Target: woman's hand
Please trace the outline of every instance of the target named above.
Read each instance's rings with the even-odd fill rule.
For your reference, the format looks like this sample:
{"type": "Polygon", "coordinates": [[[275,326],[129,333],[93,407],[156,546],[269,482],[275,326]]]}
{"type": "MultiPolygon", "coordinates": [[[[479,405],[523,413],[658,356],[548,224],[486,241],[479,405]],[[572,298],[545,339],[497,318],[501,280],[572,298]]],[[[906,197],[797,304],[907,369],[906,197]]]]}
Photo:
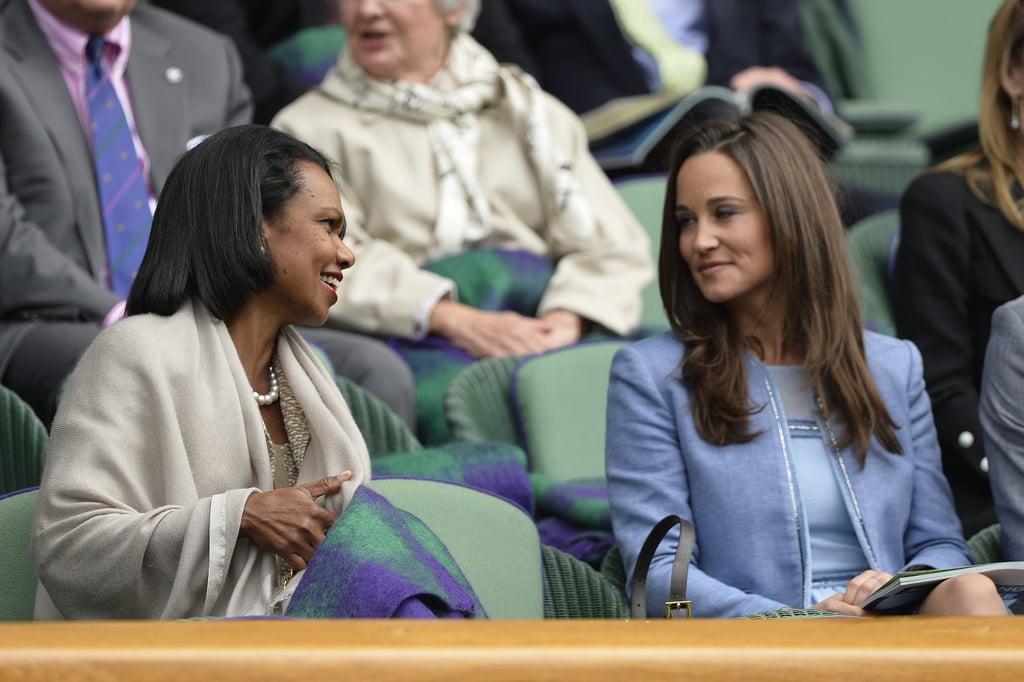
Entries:
{"type": "Polygon", "coordinates": [[[548,336],[549,349],[559,348],[577,343],[581,338],[587,325],[586,321],[578,315],[564,310],[551,310],[544,314],[541,319],[552,326],[548,336]]]}
{"type": "Polygon", "coordinates": [[[871,615],[859,607],[867,598],[892,578],[891,574],[884,572],[868,570],[855,577],[848,583],[845,593],[838,593],[817,604],[812,608],[827,610],[854,616],[871,615]]]}
{"type": "Polygon", "coordinates": [[[322,542],[337,516],[315,503],[315,498],[339,492],[343,483],[352,478],[352,473],[347,471],[339,475],[327,477],[318,481],[270,491],[252,493],[244,506],[239,535],[283,558],[296,571],[306,568],[316,550],[322,542]]]}
{"type": "Polygon", "coordinates": [[[508,311],[495,312],[479,310],[469,306],[442,299],[435,307],[430,319],[430,330],[478,358],[498,357],[516,354],[530,354],[543,352],[546,348],[545,339],[549,325],[539,320],[508,311]]]}
{"type": "Polygon", "coordinates": [[[550,311],[542,320],[507,311],[494,312],[480,310],[448,300],[441,300],[435,307],[430,319],[430,330],[478,358],[497,357],[519,354],[536,354],[579,341],[583,322],[577,315],[563,311],[550,311]]]}

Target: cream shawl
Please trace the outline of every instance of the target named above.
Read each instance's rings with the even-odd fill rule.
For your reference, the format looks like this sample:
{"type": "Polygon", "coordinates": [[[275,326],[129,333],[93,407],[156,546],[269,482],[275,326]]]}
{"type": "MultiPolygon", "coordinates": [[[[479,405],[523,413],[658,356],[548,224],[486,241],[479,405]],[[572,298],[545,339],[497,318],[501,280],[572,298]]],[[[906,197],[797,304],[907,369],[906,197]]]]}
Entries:
{"type": "MultiPolygon", "coordinates": [[[[272,554],[237,536],[243,508],[250,493],[274,488],[261,417],[226,326],[194,302],[169,317],[146,315],[127,318],[102,333],[86,353],[70,379],[54,423],[33,532],[32,554],[41,582],[36,608],[36,618],[171,618],[265,614],[274,607],[276,562],[272,554]]],[[[340,494],[322,501],[327,508],[339,513],[358,486],[369,481],[370,465],[366,446],[329,372],[295,331],[287,327],[279,337],[277,353],[296,397],[306,415],[312,437],[298,477],[303,483],[351,469],[353,477],[340,494]]]]}
{"type": "Polygon", "coordinates": [[[320,86],[325,93],[357,109],[423,122],[427,127],[435,159],[438,184],[439,205],[431,258],[459,253],[482,242],[490,232],[490,209],[478,177],[479,123],[476,116],[482,109],[500,104],[511,112],[513,129],[532,164],[543,193],[548,220],[583,242],[595,234],[595,218],[566,154],[552,138],[546,116],[543,95],[534,78],[514,66],[499,67],[493,56],[470,36],[460,33],[453,39],[445,68],[432,84],[375,80],[354,61],[350,48],[343,49],[338,64],[320,86]]]}

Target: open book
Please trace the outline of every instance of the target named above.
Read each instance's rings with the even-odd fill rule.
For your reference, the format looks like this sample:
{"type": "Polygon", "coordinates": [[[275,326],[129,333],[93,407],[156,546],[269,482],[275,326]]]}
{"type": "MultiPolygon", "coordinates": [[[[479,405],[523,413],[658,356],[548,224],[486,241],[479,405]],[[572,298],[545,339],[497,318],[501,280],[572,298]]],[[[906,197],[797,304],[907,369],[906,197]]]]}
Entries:
{"type": "Polygon", "coordinates": [[[590,151],[603,169],[611,174],[625,172],[663,172],[667,170],[672,141],[687,127],[708,119],[732,117],[755,110],[769,110],[780,114],[799,124],[817,146],[823,158],[830,159],[850,138],[852,129],[840,119],[827,116],[812,102],[781,88],[767,85],[740,92],[717,86],[705,86],[684,96],[668,94],[642,95],[615,99],[581,116],[591,145],[590,151]]]}
{"type": "Polygon", "coordinates": [[[1014,562],[1000,562],[974,565],[957,568],[906,572],[897,574],[865,600],[861,607],[868,611],[896,613],[909,612],[923,600],[936,585],[949,578],[969,573],[982,573],[992,579],[1007,606],[1018,613],[1024,603],[1024,560],[1014,562]]]}

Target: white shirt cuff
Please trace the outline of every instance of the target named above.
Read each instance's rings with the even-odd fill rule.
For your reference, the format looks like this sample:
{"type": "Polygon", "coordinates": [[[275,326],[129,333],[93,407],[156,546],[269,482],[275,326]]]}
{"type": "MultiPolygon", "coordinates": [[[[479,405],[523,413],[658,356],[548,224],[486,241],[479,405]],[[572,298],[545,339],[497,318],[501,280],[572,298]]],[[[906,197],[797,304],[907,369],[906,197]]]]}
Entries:
{"type": "Polygon", "coordinates": [[[429,320],[434,308],[441,299],[450,294],[453,300],[457,300],[457,291],[454,282],[447,281],[442,284],[432,297],[428,298],[415,318],[413,323],[412,340],[420,340],[426,337],[429,332],[429,320]]]}

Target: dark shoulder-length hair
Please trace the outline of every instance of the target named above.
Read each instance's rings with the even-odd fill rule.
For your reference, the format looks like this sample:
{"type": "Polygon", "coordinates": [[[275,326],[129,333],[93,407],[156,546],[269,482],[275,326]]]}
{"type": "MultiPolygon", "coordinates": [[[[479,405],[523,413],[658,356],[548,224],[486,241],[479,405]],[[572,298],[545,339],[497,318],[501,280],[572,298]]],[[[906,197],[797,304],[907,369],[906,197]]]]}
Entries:
{"type": "Polygon", "coordinates": [[[127,314],[153,313],[170,316],[190,299],[197,299],[221,320],[238,310],[250,296],[271,287],[275,277],[271,258],[263,248],[262,219],[275,219],[300,188],[300,162],[312,162],[331,175],[330,163],[319,151],[283,132],[262,125],[244,125],[221,130],[185,153],[174,166],[160,194],[145,255],[127,300],[127,314]]]}
{"type": "Polygon", "coordinates": [[[682,378],[694,397],[693,409],[697,430],[705,440],[718,445],[748,442],[759,434],[751,432],[750,417],[764,406],[750,405],[745,353],[760,351],[755,340],[742,338],[725,306],[709,302],[700,291],[679,252],[680,226],[676,219],[677,175],[687,159],[714,151],[730,158],[743,169],[766,218],[774,254],[773,298],[784,303],[784,344],[804,353],[804,366],[821,403],[822,413],[836,428],[836,445],[841,448],[851,443],[862,464],[873,435],[891,452],[901,452],[892,421],[866,365],[858,294],[845,251],[845,235],[826,168],[806,136],[792,122],[772,113],[753,113],[748,116],[713,120],[696,126],[675,145],[669,172],[659,259],[659,288],[673,332],[686,346],[682,378]]]}

